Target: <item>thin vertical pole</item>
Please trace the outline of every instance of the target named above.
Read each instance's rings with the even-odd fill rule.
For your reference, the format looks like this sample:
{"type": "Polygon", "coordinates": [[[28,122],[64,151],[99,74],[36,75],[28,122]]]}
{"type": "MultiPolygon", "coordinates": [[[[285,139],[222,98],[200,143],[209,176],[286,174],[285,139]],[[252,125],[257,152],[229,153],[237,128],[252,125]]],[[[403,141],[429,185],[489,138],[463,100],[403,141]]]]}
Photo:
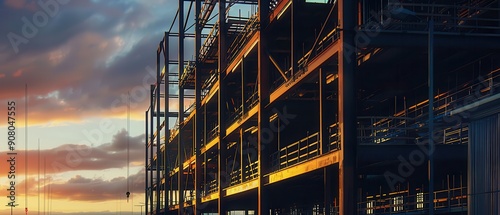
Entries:
{"type": "Polygon", "coordinates": [[[201,214],[202,207],[201,204],[201,194],[200,190],[201,184],[201,172],[202,174],[201,166],[203,158],[201,154],[201,140],[204,139],[206,144],[207,140],[202,137],[203,122],[202,119],[203,108],[201,106],[201,92],[202,82],[201,78],[202,70],[201,65],[199,61],[199,57],[201,46],[201,37],[202,31],[199,17],[201,12],[201,0],[195,0],[195,45],[194,49],[195,55],[195,108],[196,110],[195,117],[195,176],[194,187],[195,197],[194,214],[196,215],[201,214]]]}
{"type": "Polygon", "coordinates": [[[170,139],[169,109],[169,70],[169,32],[165,32],[164,37],[164,46],[163,50],[164,58],[164,66],[165,70],[164,79],[164,117],[165,123],[164,127],[165,137],[164,166],[165,170],[164,172],[165,182],[164,186],[165,198],[165,207],[164,214],[166,215],[168,212],[169,201],[170,197],[167,192],[170,192],[170,188],[168,187],[169,183],[168,182],[167,177],[169,177],[169,171],[167,163],[168,157],[168,149],[167,144],[170,139]]]}
{"type": "Polygon", "coordinates": [[[149,163],[150,169],[149,173],[150,173],[149,177],[150,181],[149,180],[150,190],[150,194],[149,198],[150,204],[150,209],[151,213],[154,211],[153,196],[153,149],[154,123],[153,119],[154,109],[154,105],[153,101],[154,97],[154,85],[150,85],[150,114],[149,118],[150,126],[150,137],[148,142],[151,144],[147,143],[149,147],[150,156],[149,159],[149,163]]]}
{"type": "Polygon", "coordinates": [[[148,140],[149,136],[148,135],[149,131],[148,124],[149,123],[148,120],[149,111],[146,111],[145,114],[145,195],[145,213],[148,214],[148,173],[148,140]]]}
{"type": "Polygon", "coordinates": [[[162,167],[160,162],[161,156],[161,152],[160,145],[161,141],[160,137],[161,137],[160,129],[161,124],[160,120],[161,116],[160,102],[161,76],[161,53],[162,45],[161,42],[158,46],[157,57],[157,74],[155,90],[156,116],[156,159],[156,213],[158,214],[160,211],[161,201],[160,197],[161,187],[161,179],[160,172],[162,167]]]}
{"type": "MultiPolygon", "coordinates": [[[[178,112],[179,131],[178,134],[178,162],[179,170],[178,175],[179,207],[178,214],[180,215],[184,214],[184,192],[183,188],[184,184],[183,175],[183,165],[184,157],[183,136],[182,127],[184,119],[184,90],[182,85],[181,87],[181,81],[178,82],[178,105],[179,103],[178,112]]],[[[178,27],[179,38],[178,39],[178,75],[179,79],[180,81],[182,76],[184,69],[184,0],[179,0],[178,3],[179,12],[178,27]]]]}
{"type": "Polygon", "coordinates": [[[226,23],[226,0],[218,0],[218,5],[219,15],[218,19],[219,27],[219,38],[218,45],[219,51],[218,66],[219,74],[218,81],[219,79],[218,110],[219,137],[218,150],[218,167],[217,182],[219,197],[217,205],[219,215],[220,214],[226,214],[226,204],[224,203],[223,190],[226,184],[224,184],[222,179],[226,170],[226,146],[224,138],[226,133],[225,117],[226,107],[226,87],[224,78],[226,73],[225,69],[227,64],[227,58],[226,35],[227,30],[226,23]]]}

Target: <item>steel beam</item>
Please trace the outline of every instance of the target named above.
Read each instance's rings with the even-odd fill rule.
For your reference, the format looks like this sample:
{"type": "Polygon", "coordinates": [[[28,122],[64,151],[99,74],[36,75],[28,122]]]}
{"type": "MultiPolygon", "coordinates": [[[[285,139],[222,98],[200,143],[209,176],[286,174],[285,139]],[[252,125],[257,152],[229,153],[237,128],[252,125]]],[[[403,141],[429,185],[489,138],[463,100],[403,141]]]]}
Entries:
{"type": "Polygon", "coordinates": [[[288,78],[285,73],[281,68],[279,65],[272,56],[268,53],[270,61],[272,62],[275,67],[279,72],[281,75],[285,80],[286,83],[288,80],[288,78]]]}
{"type": "MultiPolygon", "coordinates": [[[[471,33],[469,34],[464,33],[460,34],[434,32],[434,42],[436,47],[451,48],[457,48],[457,45],[460,49],[475,50],[481,49],[492,50],[496,50],[500,49],[500,43],[497,42],[500,38],[500,35],[496,35],[492,34],[488,35],[476,34],[471,33]]],[[[386,32],[382,31],[375,37],[370,37],[370,40],[366,48],[377,47],[386,47],[409,48],[426,48],[428,43],[428,35],[425,31],[417,33],[393,32],[386,32]]],[[[371,32],[364,30],[359,30],[358,32],[363,35],[369,35],[371,32]]]]}
{"type": "Polygon", "coordinates": [[[323,169],[324,171],[324,203],[323,201],[324,207],[324,213],[322,214],[330,214],[332,199],[332,186],[333,174],[332,172],[333,170],[331,166],[328,166],[323,169]]]}
{"type": "Polygon", "coordinates": [[[318,157],[296,165],[294,165],[285,169],[278,171],[272,173],[267,176],[267,181],[266,185],[276,183],[288,179],[301,175],[333,165],[339,163],[340,153],[339,151],[335,151],[318,157]]]}
{"type": "Polygon", "coordinates": [[[218,0],[218,8],[219,12],[218,19],[219,26],[218,45],[218,52],[219,86],[218,97],[219,101],[218,106],[218,119],[220,140],[218,144],[218,171],[217,175],[218,197],[219,195],[217,206],[219,214],[226,214],[226,206],[223,192],[225,187],[229,182],[227,176],[225,159],[226,161],[226,142],[224,139],[226,132],[226,124],[225,126],[226,118],[226,99],[227,97],[225,80],[227,63],[227,40],[226,35],[227,30],[226,15],[226,0],[218,0]]]}
{"type": "Polygon", "coordinates": [[[154,129],[153,118],[155,117],[153,116],[154,110],[154,104],[153,106],[154,100],[153,101],[154,95],[154,85],[151,85],[150,88],[150,136],[149,140],[151,143],[149,147],[150,151],[150,162],[149,160],[150,166],[150,187],[151,185],[150,190],[151,191],[150,196],[150,208],[151,214],[154,210],[153,197],[153,160],[154,158],[153,153],[153,149],[154,129]]]}
{"type": "Polygon", "coordinates": [[[356,104],[355,81],[356,55],[352,50],[355,45],[354,41],[356,21],[356,1],[348,0],[338,0],[340,26],[341,30],[340,35],[340,51],[338,57],[339,66],[338,70],[339,76],[339,109],[339,127],[341,131],[341,147],[339,171],[339,192],[340,214],[345,215],[353,215],[357,213],[356,206],[356,165],[357,145],[356,122],[356,104]]]}
{"type": "Polygon", "coordinates": [[[291,70],[291,76],[293,80],[295,74],[298,73],[298,60],[300,59],[299,50],[300,45],[298,44],[299,42],[299,38],[298,40],[300,27],[295,26],[301,22],[298,18],[297,14],[299,14],[301,9],[300,8],[300,2],[303,0],[290,0],[292,1],[291,6],[291,18],[290,22],[291,26],[290,39],[291,42],[290,47],[291,47],[290,51],[291,55],[290,58],[291,70]]]}
{"type": "Polygon", "coordinates": [[[149,129],[148,125],[149,121],[149,110],[145,112],[145,213],[148,214],[148,157],[149,159],[148,152],[148,146],[149,138],[148,133],[149,135],[149,129]]]}
{"type": "MultiPolygon", "coordinates": [[[[161,143],[160,136],[160,128],[161,130],[160,116],[156,116],[156,133],[157,131],[156,140],[156,158],[157,156],[156,163],[156,194],[157,192],[156,199],[156,213],[158,214],[160,210],[160,206],[161,200],[160,201],[161,184],[161,180],[160,173],[161,169],[160,160],[160,141],[161,143]]],[[[156,108],[156,113],[157,113],[161,112],[160,105],[160,98],[161,72],[161,52],[163,48],[161,42],[158,47],[157,56],[157,60],[156,58],[157,64],[157,72],[155,92],[156,108]]]]}
{"type": "Polygon", "coordinates": [[[320,146],[320,154],[323,154],[329,151],[329,145],[328,132],[327,128],[328,126],[326,122],[326,97],[326,72],[321,68],[320,67],[318,76],[319,78],[318,82],[319,88],[319,135],[321,148],[320,146]]]}
{"type": "Polygon", "coordinates": [[[269,14],[269,0],[259,0],[258,3],[259,12],[258,17],[261,24],[259,30],[260,30],[258,46],[258,92],[260,103],[258,106],[258,133],[257,144],[258,174],[258,185],[257,214],[262,215],[269,214],[270,205],[268,199],[269,195],[264,185],[265,181],[263,176],[268,172],[270,147],[264,145],[270,143],[262,141],[265,139],[265,135],[263,131],[269,131],[269,114],[265,107],[269,104],[270,91],[269,86],[269,60],[267,46],[269,38],[265,30],[268,22],[269,14]]]}
{"type": "MultiPolygon", "coordinates": [[[[184,215],[184,191],[183,166],[184,156],[183,149],[184,151],[183,142],[182,127],[183,126],[179,126],[178,141],[178,158],[179,164],[178,180],[179,202],[179,206],[178,215],[184,215]]],[[[178,3],[179,10],[178,25],[179,38],[178,39],[178,75],[180,81],[184,70],[184,0],[179,0],[178,3]]],[[[184,118],[184,90],[179,81],[178,87],[178,91],[179,95],[178,100],[178,121],[179,125],[183,124],[184,118]]]]}
{"type": "Polygon", "coordinates": [[[434,139],[433,141],[434,133],[434,37],[433,33],[434,29],[434,22],[431,18],[429,21],[428,47],[428,87],[429,103],[428,107],[429,115],[428,113],[429,129],[429,151],[428,172],[429,200],[428,215],[434,215],[434,154],[433,156],[434,148],[434,139]]]}
{"type": "Polygon", "coordinates": [[[201,0],[195,0],[195,45],[194,49],[195,55],[195,106],[196,110],[195,117],[195,131],[194,135],[195,147],[195,176],[194,183],[195,197],[194,214],[197,215],[201,214],[202,210],[201,199],[201,184],[202,175],[201,164],[203,161],[203,156],[201,153],[201,141],[203,138],[202,136],[203,120],[202,116],[203,110],[201,106],[201,90],[202,84],[201,75],[202,71],[200,62],[199,61],[199,51],[201,48],[201,35],[202,31],[199,16],[201,9],[201,0]]]}
{"type": "MultiPolygon", "coordinates": [[[[164,99],[164,113],[170,113],[169,102],[169,76],[169,47],[169,40],[170,36],[168,32],[164,32],[164,39],[163,50],[165,74],[164,76],[164,93],[166,96],[164,99]]],[[[165,208],[164,213],[165,215],[168,213],[169,197],[168,193],[170,189],[167,182],[167,177],[169,177],[168,173],[169,171],[167,167],[168,161],[167,144],[170,139],[170,133],[169,116],[164,116],[165,121],[164,132],[165,140],[164,145],[165,143],[164,158],[164,176],[165,180],[164,189],[165,208]]]]}

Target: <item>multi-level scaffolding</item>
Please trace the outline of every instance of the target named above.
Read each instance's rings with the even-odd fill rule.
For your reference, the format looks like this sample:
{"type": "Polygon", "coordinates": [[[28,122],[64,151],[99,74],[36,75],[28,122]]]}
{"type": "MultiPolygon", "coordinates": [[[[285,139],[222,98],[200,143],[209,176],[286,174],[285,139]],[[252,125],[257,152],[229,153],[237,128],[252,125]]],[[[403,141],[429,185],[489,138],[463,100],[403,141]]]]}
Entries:
{"type": "Polygon", "coordinates": [[[384,0],[380,1],[356,0],[179,0],[178,9],[171,27],[157,47],[157,81],[151,86],[150,105],[146,113],[146,188],[146,214],[421,214],[498,214],[500,200],[499,185],[500,172],[498,128],[500,68],[500,0],[423,1],[384,0]]]}

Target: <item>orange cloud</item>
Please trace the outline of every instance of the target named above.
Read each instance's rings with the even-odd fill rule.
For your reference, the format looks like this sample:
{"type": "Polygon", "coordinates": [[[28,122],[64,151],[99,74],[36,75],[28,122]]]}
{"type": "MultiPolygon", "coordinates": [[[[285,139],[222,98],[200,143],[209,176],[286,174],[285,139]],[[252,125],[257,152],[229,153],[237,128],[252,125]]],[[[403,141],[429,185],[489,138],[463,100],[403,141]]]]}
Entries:
{"type": "Polygon", "coordinates": [[[27,2],[26,0],[7,0],[3,3],[8,6],[15,9],[27,9],[33,11],[37,8],[36,7],[35,1],[31,1],[27,2]]]}
{"type": "Polygon", "coordinates": [[[6,75],[2,73],[1,75],[0,73],[0,78],[2,78],[6,77],[6,75]]]}
{"type": "Polygon", "coordinates": [[[19,69],[15,72],[14,72],[12,76],[15,77],[20,77],[22,75],[23,71],[22,69],[19,69]]]}

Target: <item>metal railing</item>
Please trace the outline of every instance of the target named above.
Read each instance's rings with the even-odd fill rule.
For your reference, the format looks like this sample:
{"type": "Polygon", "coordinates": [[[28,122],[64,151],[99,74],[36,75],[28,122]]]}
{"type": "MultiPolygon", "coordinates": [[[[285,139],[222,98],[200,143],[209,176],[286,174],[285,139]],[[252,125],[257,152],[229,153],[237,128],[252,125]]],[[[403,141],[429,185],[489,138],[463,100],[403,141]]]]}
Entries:
{"type": "Polygon", "coordinates": [[[272,161],[274,168],[272,169],[277,170],[291,166],[310,159],[316,157],[320,154],[319,133],[318,132],[311,134],[300,140],[290,144],[282,148],[277,152],[276,152],[271,155],[272,161]]]}
{"type": "Polygon", "coordinates": [[[329,126],[328,130],[329,130],[329,151],[335,151],[340,150],[340,146],[341,136],[340,130],[338,127],[339,123],[337,122],[329,126]]]}
{"type": "Polygon", "coordinates": [[[415,138],[409,133],[416,128],[410,127],[408,125],[413,119],[405,117],[391,117],[371,116],[369,117],[358,117],[358,136],[357,134],[359,144],[369,144],[394,143],[405,143],[409,140],[413,143],[415,138]]]}
{"type": "Polygon", "coordinates": [[[211,70],[209,76],[204,82],[202,85],[201,90],[201,100],[203,100],[208,93],[209,93],[211,89],[217,81],[218,79],[218,74],[219,74],[217,69],[213,70],[211,70]]]}
{"type": "Polygon", "coordinates": [[[240,184],[242,181],[241,173],[241,169],[237,168],[239,169],[235,169],[237,170],[231,172],[230,175],[230,185],[228,186],[234,186],[232,185],[240,184]]]}
{"type": "Polygon", "coordinates": [[[214,179],[214,180],[209,181],[208,183],[203,185],[203,191],[205,191],[200,194],[203,196],[207,196],[214,193],[218,191],[218,187],[217,180],[214,179]]]}
{"type": "Polygon", "coordinates": [[[243,105],[239,105],[235,110],[234,108],[234,112],[230,112],[228,115],[227,120],[228,125],[230,125],[236,121],[242,118],[247,112],[258,104],[259,100],[258,92],[256,91],[254,91],[252,95],[246,100],[244,106],[243,105]]]}
{"type": "Polygon", "coordinates": [[[183,86],[190,82],[193,82],[195,69],[195,62],[193,61],[188,61],[185,66],[182,74],[180,78],[179,83],[182,87],[183,86]]]}
{"type": "Polygon", "coordinates": [[[236,56],[242,51],[243,47],[254,33],[258,30],[259,26],[259,22],[257,14],[256,14],[249,18],[244,27],[238,34],[229,47],[227,52],[228,62],[230,62],[235,59],[236,56]]]}
{"type": "Polygon", "coordinates": [[[389,4],[381,11],[375,11],[370,8],[366,8],[368,19],[364,20],[364,24],[359,27],[362,29],[372,31],[401,31],[428,32],[428,20],[433,19],[436,32],[477,33],[493,33],[497,30],[500,30],[500,26],[498,26],[499,19],[488,16],[481,16],[487,13],[498,13],[500,10],[496,5],[497,0],[475,0],[459,4],[453,1],[449,2],[453,4],[404,3],[389,4]]]}
{"type": "MultiPolygon", "coordinates": [[[[358,214],[365,215],[388,214],[396,214],[421,211],[424,212],[429,209],[429,193],[418,192],[411,194],[406,190],[402,191],[391,193],[379,194],[367,197],[366,201],[358,202],[358,214]]],[[[454,188],[436,191],[434,193],[434,207],[436,211],[466,211],[467,207],[467,187],[460,187],[458,188],[454,188]]]]}
{"type": "Polygon", "coordinates": [[[243,182],[245,182],[253,179],[258,177],[258,161],[254,161],[249,164],[245,165],[243,169],[243,182]]]}
{"type": "Polygon", "coordinates": [[[312,50],[306,53],[298,62],[298,67],[301,68],[305,68],[311,59],[312,59],[317,56],[321,53],[327,48],[340,38],[340,29],[336,28],[334,28],[320,41],[318,43],[314,48],[314,50],[312,50]]]}
{"type": "Polygon", "coordinates": [[[334,28],[320,41],[319,41],[317,46],[312,50],[304,54],[304,56],[297,61],[299,71],[293,74],[290,72],[289,68],[285,73],[288,77],[288,81],[285,81],[285,78],[283,76],[279,76],[272,84],[271,91],[273,91],[286,84],[291,84],[295,82],[295,80],[299,78],[307,69],[308,63],[317,56],[321,54],[324,50],[332,45],[336,41],[340,38],[340,31],[338,28],[334,28]]]}
{"type": "Polygon", "coordinates": [[[209,34],[208,35],[199,51],[199,58],[200,62],[204,62],[208,56],[210,52],[210,50],[214,45],[217,40],[218,35],[219,31],[219,24],[218,22],[214,24],[209,34]]]}
{"type": "MultiPolygon", "coordinates": [[[[217,123],[212,123],[209,127],[208,125],[206,132],[207,132],[206,139],[202,139],[201,144],[202,147],[209,143],[211,141],[219,135],[219,127],[217,123]]],[[[203,137],[205,137],[204,132],[202,136],[203,137]]]]}
{"type": "MultiPolygon", "coordinates": [[[[500,86],[500,68],[499,68],[478,79],[462,84],[455,88],[435,96],[434,106],[435,120],[443,125],[435,129],[435,134],[442,136],[442,139],[435,144],[468,144],[468,124],[465,122],[455,122],[455,120],[447,120],[452,122],[447,122],[446,117],[450,116],[456,110],[472,103],[491,96],[496,95],[500,86]]],[[[384,116],[358,117],[358,144],[364,144],[397,143],[414,143],[422,141],[428,137],[427,124],[428,126],[428,99],[410,107],[391,116],[384,116]]]]}

